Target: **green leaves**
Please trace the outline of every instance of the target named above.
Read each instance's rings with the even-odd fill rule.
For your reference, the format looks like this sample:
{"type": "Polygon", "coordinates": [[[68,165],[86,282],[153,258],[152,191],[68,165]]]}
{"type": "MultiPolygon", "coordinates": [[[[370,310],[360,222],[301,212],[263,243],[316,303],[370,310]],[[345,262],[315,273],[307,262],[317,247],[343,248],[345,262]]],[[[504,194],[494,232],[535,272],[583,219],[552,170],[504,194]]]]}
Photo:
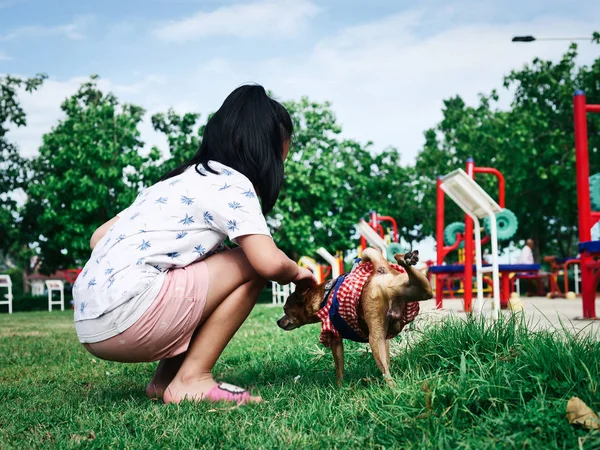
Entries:
{"type": "Polygon", "coordinates": [[[19,101],[19,89],[24,89],[27,93],[31,93],[41,85],[46,77],[45,75],[38,75],[32,78],[24,79],[11,76],[0,77],[0,195],[0,236],[0,253],[11,252],[14,258],[20,254],[27,241],[23,241],[19,228],[20,224],[17,203],[11,195],[27,186],[29,176],[27,161],[19,154],[18,147],[9,141],[6,135],[12,126],[20,127],[26,125],[26,117],[19,101]]]}
{"type": "Polygon", "coordinates": [[[121,105],[114,95],[100,91],[93,76],[90,81],[83,83],[77,93],[66,100],[61,107],[66,116],[51,132],[44,135],[38,157],[32,161],[33,177],[28,187],[28,198],[25,208],[25,228],[31,231],[31,238],[39,243],[42,270],[51,271],[83,262],[89,257],[89,239],[96,228],[131,204],[142,184],[141,169],[145,161],[139,152],[143,146],[138,129],[144,113],[143,109],[134,105],[121,105]],[[27,215],[28,210],[39,211],[37,215],[27,215]]]}
{"type": "Polygon", "coordinates": [[[166,135],[168,144],[168,154],[165,158],[157,147],[153,147],[142,170],[142,175],[145,185],[150,185],[156,182],[164,175],[174,169],[181,164],[193,157],[200,145],[204,126],[198,126],[198,121],[201,115],[194,113],[187,113],[183,115],[177,114],[174,110],[170,109],[167,113],[161,113],[153,115],[151,119],[154,130],[162,133],[166,135]]]}
{"type": "MultiPolygon", "coordinates": [[[[285,167],[286,177],[277,205],[268,218],[276,242],[292,259],[305,255],[314,256],[318,247],[349,253],[360,244],[354,225],[372,210],[397,219],[402,236],[410,241],[435,234],[435,178],[465,164],[466,158],[473,157],[479,166],[492,166],[502,171],[506,179],[506,204],[519,218],[520,228],[515,240],[533,237],[539,245],[538,252],[557,253],[567,257],[575,252],[577,218],[572,103],[573,90],[584,89],[589,103],[600,103],[600,57],[590,66],[577,67],[577,47],[572,44],[557,63],[536,58],[520,70],[514,70],[502,80],[506,91],[481,94],[476,105],[467,105],[459,95],[443,101],[443,121],[424,133],[425,143],[413,167],[403,165],[398,150],[391,148],[375,153],[369,144],[340,137],[341,129],[330,104],[313,102],[306,98],[285,103],[297,128],[285,167]]],[[[166,137],[168,149],[153,148],[144,154],[138,128],[145,111],[137,105],[121,104],[113,94],[100,91],[94,75],[61,105],[66,117],[44,136],[38,157],[30,161],[20,156],[17,147],[5,138],[11,127],[26,125],[26,117],[17,97],[21,89],[31,93],[45,80],[45,74],[30,78],[0,77],[0,193],[25,189],[28,201],[20,210],[11,196],[0,196],[0,250],[28,258],[36,247],[46,271],[80,264],[89,257],[89,239],[95,228],[129,205],[141,187],[148,186],[195,154],[201,142],[205,122],[195,113],[181,114],[171,110],[151,116],[153,128],[166,137]]],[[[600,116],[588,115],[590,174],[600,172],[600,160],[595,157],[600,147],[600,116]]],[[[446,222],[462,220],[464,216],[453,203],[447,201],[446,222]]],[[[495,196],[497,181],[492,177],[477,174],[477,181],[495,196]]],[[[593,41],[600,44],[600,34],[593,33],[593,41]]]]}
{"type": "MultiPolygon", "coordinates": [[[[401,167],[399,153],[394,149],[388,149],[376,156],[372,152],[369,145],[338,138],[341,130],[329,103],[318,104],[303,97],[299,102],[286,102],[285,106],[292,116],[295,126],[295,136],[285,168],[286,172],[284,186],[274,210],[269,217],[275,240],[289,256],[296,259],[303,255],[315,256],[317,248],[324,247],[332,253],[339,250],[347,253],[360,245],[354,226],[372,210],[399,218],[400,207],[406,200],[405,189],[410,181],[408,174],[409,170],[401,167]]],[[[414,224],[401,219],[400,223],[412,230],[414,224]]]]}

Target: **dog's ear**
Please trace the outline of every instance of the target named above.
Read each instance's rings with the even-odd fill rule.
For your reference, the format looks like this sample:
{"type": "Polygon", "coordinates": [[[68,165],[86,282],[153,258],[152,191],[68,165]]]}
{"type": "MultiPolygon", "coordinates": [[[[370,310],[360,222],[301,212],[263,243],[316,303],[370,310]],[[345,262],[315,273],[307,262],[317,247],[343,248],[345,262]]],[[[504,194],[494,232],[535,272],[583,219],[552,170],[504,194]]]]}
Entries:
{"type": "Polygon", "coordinates": [[[303,297],[309,292],[310,288],[306,288],[302,290],[298,290],[294,291],[296,292],[301,296],[303,297]]]}

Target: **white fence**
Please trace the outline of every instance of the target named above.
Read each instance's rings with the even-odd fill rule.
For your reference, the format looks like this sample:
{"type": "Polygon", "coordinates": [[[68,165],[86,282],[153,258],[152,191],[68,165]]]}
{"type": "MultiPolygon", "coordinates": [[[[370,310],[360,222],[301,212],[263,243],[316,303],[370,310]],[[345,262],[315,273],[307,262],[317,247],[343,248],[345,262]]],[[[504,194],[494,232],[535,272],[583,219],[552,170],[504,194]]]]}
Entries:
{"type": "Polygon", "coordinates": [[[272,282],[272,305],[284,305],[287,298],[294,290],[295,286],[292,284],[290,284],[283,286],[275,282],[272,282]]]}
{"type": "Polygon", "coordinates": [[[0,293],[0,299],[4,298],[7,300],[0,300],[0,305],[8,305],[8,313],[12,315],[12,304],[13,298],[12,287],[12,283],[11,279],[9,275],[0,275],[0,288],[7,288],[7,294],[1,295],[0,293]]]}

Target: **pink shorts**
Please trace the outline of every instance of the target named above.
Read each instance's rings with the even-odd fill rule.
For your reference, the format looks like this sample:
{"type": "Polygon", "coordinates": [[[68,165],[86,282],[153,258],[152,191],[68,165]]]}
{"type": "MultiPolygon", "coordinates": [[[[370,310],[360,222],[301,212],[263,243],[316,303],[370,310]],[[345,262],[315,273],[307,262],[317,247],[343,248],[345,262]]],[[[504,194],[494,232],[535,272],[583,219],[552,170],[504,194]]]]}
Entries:
{"type": "Polygon", "coordinates": [[[208,266],[204,261],[184,267],[172,270],[166,274],[161,290],[146,312],[129,328],[122,333],[106,340],[84,345],[89,352],[102,359],[123,362],[150,362],[173,357],[187,351],[193,334],[200,322],[206,302],[209,282],[208,266]]]}

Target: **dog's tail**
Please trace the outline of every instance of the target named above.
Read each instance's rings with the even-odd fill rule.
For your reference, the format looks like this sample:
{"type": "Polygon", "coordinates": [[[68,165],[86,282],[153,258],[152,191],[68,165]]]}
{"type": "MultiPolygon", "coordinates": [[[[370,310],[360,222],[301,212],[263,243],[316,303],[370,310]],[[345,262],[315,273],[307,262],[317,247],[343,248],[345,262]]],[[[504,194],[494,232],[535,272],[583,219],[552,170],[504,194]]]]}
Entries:
{"type": "Polygon", "coordinates": [[[390,273],[389,268],[389,263],[379,251],[370,247],[365,249],[362,253],[362,260],[365,262],[371,262],[373,265],[373,270],[374,274],[385,274],[390,273]]]}

